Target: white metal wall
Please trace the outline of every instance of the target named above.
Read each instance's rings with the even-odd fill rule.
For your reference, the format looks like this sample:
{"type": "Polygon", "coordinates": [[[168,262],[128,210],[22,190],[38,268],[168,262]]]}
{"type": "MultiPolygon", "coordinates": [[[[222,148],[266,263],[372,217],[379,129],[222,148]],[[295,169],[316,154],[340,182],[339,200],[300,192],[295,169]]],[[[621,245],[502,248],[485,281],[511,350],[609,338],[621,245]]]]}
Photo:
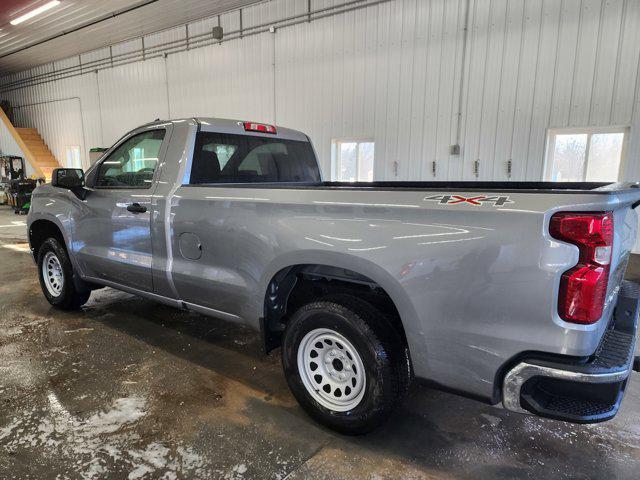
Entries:
{"type": "Polygon", "coordinates": [[[11,134],[3,122],[0,122],[0,154],[5,155],[12,155],[23,156],[22,152],[20,148],[13,138],[11,134]]]}
{"type": "MultiPolygon", "coordinates": [[[[636,0],[468,0],[468,40],[463,49],[466,0],[392,0],[318,20],[174,54],[8,92],[2,95],[21,105],[75,98],[80,110],[85,150],[93,146],[108,146],[129,128],[159,118],[205,115],[273,122],[306,131],[315,143],[326,177],[330,172],[331,139],[364,138],[375,140],[376,179],[507,180],[507,160],[514,162],[511,180],[538,180],[542,177],[546,132],[549,127],[610,125],[631,126],[625,178],[640,178],[640,104],[638,67],[640,50],[640,2],[636,0]],[[459,103],[461,108],[459,141],[463,154],[450,156],[448,146],[457,142],[459,103]],[[474,175],[473,162],[479,161],[478,177],[474,175]]],[[[61,151],[64,136],[59,128],[76,128],[72,112],[54,102],[19,110],[22,126],[37,126],[54,152],[61,151]]],[[[307,10],[307,0],[275,0],[243,9],[244,27],[287,17],[307,10]]],[[[23,79],[33,74],[108,56],[108,48],[18,74],[23,79]]],[[[185,37],[184,26],[146,37],[145,46],[185,37]]],[[[216,17],[189,24],[191,34],[209,30],[218,23],[216,17]]],[[[226,32],[238,28],[239,18],[236,11],[220,17],[226,32]]],[[[140,48],[140,39],[112,47],[115,54],[140,48]]],[[[345,1],[313,0],[313,10],[345,1]]]]}
{"type": "Polygon", "coordinates": [[[56,139],[48,145],[54,157],[64,163],[66,162],[66,151],[67,147],[79,146],[81,152],[87,150],[84,140],[81,105],[79,97],[60,99],[45,103],[26,104],[15,110],[14,122],[18,125],[30,125],[36,127],[44,139],[56,139]],[[60,118],[64,118],[64,122],[59,122],[60,118]]]}

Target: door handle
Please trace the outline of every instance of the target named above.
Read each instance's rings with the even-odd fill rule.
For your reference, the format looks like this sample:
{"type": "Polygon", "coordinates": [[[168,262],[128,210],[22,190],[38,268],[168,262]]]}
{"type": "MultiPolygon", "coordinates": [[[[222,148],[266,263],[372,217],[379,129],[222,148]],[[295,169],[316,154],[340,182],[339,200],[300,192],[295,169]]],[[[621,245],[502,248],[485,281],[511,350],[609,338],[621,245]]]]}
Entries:
{"type": "Polygon", "coordinates": [[[133,213],[143,213],[147,211],[146,207],[136,202],[136,203],[129,204],[126,208],[129,211],[133,213]]]}

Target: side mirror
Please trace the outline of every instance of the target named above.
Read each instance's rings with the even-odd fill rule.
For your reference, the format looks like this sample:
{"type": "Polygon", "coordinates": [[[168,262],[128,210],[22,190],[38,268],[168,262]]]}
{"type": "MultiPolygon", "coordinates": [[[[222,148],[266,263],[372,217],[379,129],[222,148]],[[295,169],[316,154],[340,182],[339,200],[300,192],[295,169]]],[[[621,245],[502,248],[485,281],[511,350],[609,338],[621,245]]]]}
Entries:
{"type": "Polygon", "coordinates": [[[76,196],[82,200],[85,199],[89,190],[85,188],[85,182],[84,173],[82,169],[63,168],[53,169],[52,176],[52,181],[51,183],[53,187],[63,188],[71,190],[76,196]]]}
{"type": "Polygon", "coordinates": [[[52,170],[52,186],[62,188],[71,189],[79,187],[84,187],[85,183],[84,178],[84,173],[82,169],[60,168],[52,170]]]}

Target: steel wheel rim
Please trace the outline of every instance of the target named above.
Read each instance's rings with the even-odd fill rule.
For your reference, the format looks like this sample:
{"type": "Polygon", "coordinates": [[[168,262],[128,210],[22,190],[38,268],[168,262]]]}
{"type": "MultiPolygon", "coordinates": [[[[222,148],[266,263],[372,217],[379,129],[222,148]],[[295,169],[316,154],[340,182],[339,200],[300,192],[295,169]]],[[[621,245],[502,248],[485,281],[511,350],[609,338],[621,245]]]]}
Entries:
{"type": "Polygon", "coordinates": [[[305,335],[298,348],[297,360],[298,370],[303,383],[308,393],[321,405],[333,411],[342,412],[351,410],[359,404],[364,396],[366,384],[366,377],[363,363],[358,352],[351,342],[338,332],[325,328],[311,330],[305,335]]]}
{"type": "Polygon", "coordinates": [[[42,264],[42,273],[45,285],[49,294],[57,298],[62,292],[64,284],[64,276],[60,262],[57,256],[52,252],[47,252],[44,257],[42,264]]]}

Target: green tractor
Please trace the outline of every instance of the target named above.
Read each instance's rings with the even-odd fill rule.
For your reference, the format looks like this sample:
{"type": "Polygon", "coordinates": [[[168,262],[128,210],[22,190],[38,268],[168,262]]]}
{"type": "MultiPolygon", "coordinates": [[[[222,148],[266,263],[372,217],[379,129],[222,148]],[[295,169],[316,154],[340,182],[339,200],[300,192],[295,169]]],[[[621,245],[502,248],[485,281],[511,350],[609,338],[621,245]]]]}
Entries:
{"type": "Polygon", "coordinates": [[[23,158],[18,156],[0,156],[0,200],[4,199],[7,204],[13,208],[15,214],[25,214],[29,211],[31,199],[31,194],[38,184],[38,180],[27,178],[25,174],[25,163],[23,158]]]}

